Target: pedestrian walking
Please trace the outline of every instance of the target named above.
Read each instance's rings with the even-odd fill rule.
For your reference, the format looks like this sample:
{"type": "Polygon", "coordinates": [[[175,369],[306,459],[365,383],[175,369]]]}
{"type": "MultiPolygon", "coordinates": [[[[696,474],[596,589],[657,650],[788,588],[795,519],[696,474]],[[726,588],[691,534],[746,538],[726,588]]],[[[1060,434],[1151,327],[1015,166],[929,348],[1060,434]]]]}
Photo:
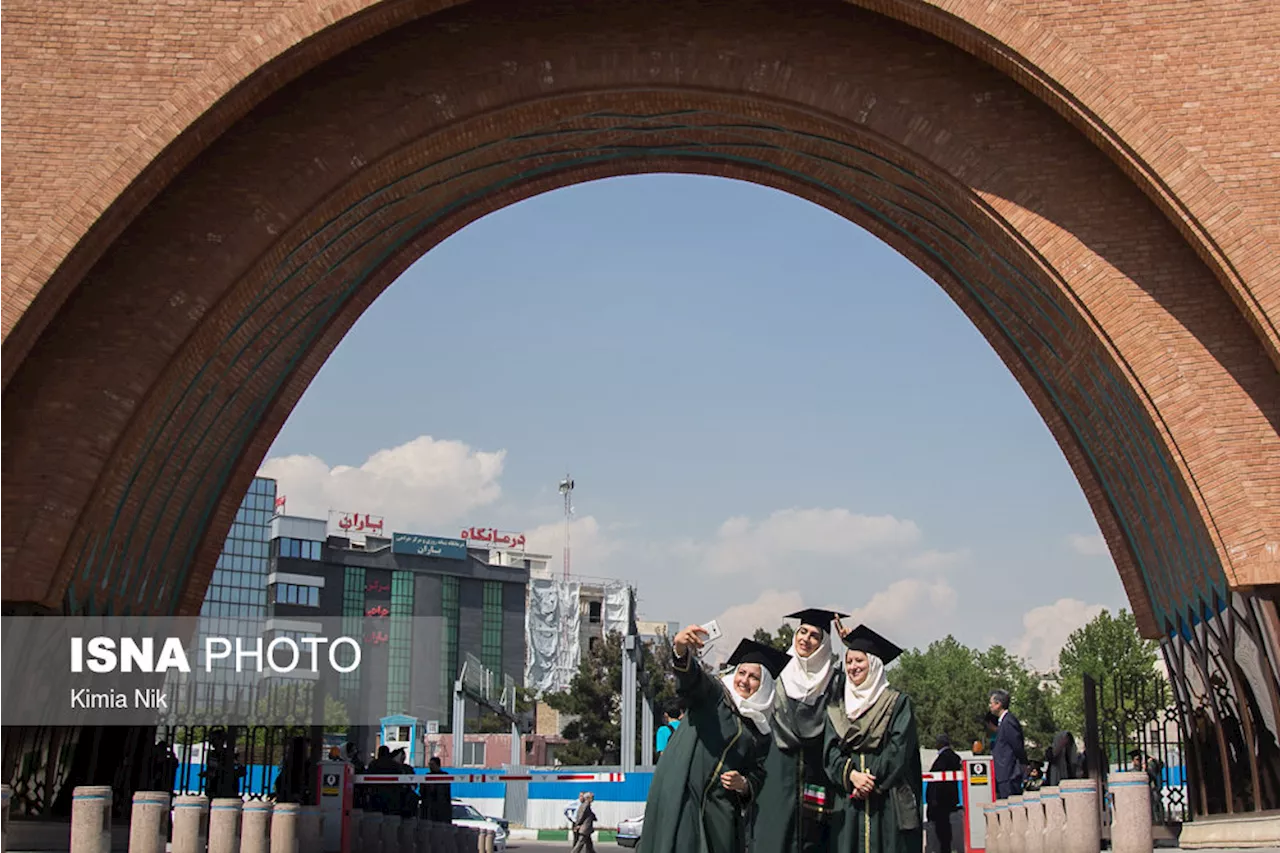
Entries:
{"type": "Polygon", "coordinates": [[[596,816],[592,808],[594,795],[588,792],[580,794],[580,804],[572,830],[574,842],[572,848],[572,853],[595,853],[593,841],[593,835],[596,816]]]}
{"type": "MultiPolygon", "coordinates": [[[[926,792],[927,818],[933,824],[938,841],[938,853],[950,853],[953,846],[953,836],[951,820],[952,814],[959,809],[960,801],[957,782],[943,781],[929,781],[926,792]]],[[[955,772],[962,770],[963,762],[953,749],[948,735],[944,733],[937,736],[935,746],[938,750],[938,754],[930,768],[930,773],[955,772]]]]}
{"type": "Polygon", "coordinates": [[[997,732],[992,757],[996,780],[997,799],[1005,799],[1023,792],[1027,759],[1021,723],[1010,711],[1010,694],[1005,690],[999,689],[991,692],[989,699],[989,710],[997,719],[997,732]]]}

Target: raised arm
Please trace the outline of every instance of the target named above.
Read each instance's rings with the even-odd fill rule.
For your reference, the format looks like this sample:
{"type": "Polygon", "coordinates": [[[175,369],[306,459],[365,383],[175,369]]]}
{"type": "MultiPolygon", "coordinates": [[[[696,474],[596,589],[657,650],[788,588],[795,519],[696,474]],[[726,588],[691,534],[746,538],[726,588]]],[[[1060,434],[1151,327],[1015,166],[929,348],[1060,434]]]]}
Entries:
{"type": "Polygon", "coordinates": [[[698,665],[696,652],[703,647],[706,634],[699,626],[690,625],[678,633],[673,641],[673,668],[677,681],[677,692],[684,699],[686,708],[692,709],[697,706],[710,702],[718,701],[722,693],[720,686],[698,665]]]}

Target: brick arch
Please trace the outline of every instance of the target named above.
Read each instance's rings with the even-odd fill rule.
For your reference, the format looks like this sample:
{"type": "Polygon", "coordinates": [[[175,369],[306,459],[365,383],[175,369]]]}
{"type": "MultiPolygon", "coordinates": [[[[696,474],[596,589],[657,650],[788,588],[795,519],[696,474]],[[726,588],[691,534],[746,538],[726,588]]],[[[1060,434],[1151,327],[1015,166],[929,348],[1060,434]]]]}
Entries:
{"type": "MultiPolygon", "coordinates": [[[[4,383],[89,267],[158,191],[208,143],[279,86],[347,49],[395,27],[471,0],[317,0],[289,6],[239,39],[223,46],[120,136],[118,144],[81,177],[86,186],[56,207],[30,242],[21,239],[4,272],[4,383]]],[[[1175,224],[1230,294],[1275,363],[1280,368],[1280,256],[1248,215],[1208,174],[1198,157],[1177,141],[1139,105],[1130,88],[1064,39],[1016,0],[846,0],[943,39],[997,67],[1074,124],[1125,171],[1175,224]]]]}
{"type": "Polygon", "coordinates": [[[931,273],[984,332],[1040,409],[1086,491],[1146,632],[1159,635],[1227,587],[1274,581],[1266,544],[1276,542],[1279,391],[1268,355],[1213,274],[1159,210],[1090,142],[1007,78],[930,36],[854,8],[806,20],[780,4],[647,8],[638,4],[591,8],[584,31],[566,34],[529,2],[517,11],[480,3],[399,28],[316,69],[263,104],[212,145],[121,234],[26,360],[5,391],[5,598],[80,612],[191,608],[197,603],[239,493],[299,393],[349,324],[400,268],[469,219],[521,197],[591,177],[667,168],[755,180],[811,198],[870,228],[931,273]],[[481,49],[498,30],[513,40],[497,68],[481,49]]]}

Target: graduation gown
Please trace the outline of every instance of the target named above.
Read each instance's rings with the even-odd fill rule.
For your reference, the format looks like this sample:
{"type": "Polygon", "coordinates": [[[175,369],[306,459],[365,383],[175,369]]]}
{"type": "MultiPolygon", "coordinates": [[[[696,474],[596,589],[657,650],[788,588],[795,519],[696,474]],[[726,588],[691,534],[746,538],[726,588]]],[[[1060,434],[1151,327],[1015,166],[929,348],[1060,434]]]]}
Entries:
{"type": "Polygon", "coordinates": [[[866,800],[846,799],[832,853],[920,853],[923,841],[920,799],[922,776],[918,737],[911,700],[905,695],[889,689],[858,720],[850,722],[844,711],[843,701],[833,702],[828,707],[824,748],[824,761],[829,778],[847,798],[852,789],[847,779],[850,768],[876,776],[876,789],[866,800]]]}
{"type": "Polygon", "coordinates": [[[823,825],[834,827],[846,797],[828,781],[823,752],[828,703],[842,703],[845,680],[845,672],[835,670],[824,692],[813,704],[807,705],[786,695],[781,683],[777,687],[773,708],[771,745],[766,762],[766,776],[754,813],[752,853],[825,853],[823,825]],[[803,806],[806,785],[825,796],[825,804],[814,803],[808,811],[803,806]]]}
{"type": "Polygon", "coordinates": [[[722,683],[702,670],[693,656],[675,662],[678,691],[687,710],[684,722],[672,734],[652,780],[645,809],[645,828],[636,853],[744,853],[747,839],[746,812],[756,798],[764,781],[764,762],[770,745],[769,737],[760,733],[751,721],[738,714],[722,683]],[[724,789],[719,775],[735,769],[747,779],[748,790],[741,795],[724,789]]]}

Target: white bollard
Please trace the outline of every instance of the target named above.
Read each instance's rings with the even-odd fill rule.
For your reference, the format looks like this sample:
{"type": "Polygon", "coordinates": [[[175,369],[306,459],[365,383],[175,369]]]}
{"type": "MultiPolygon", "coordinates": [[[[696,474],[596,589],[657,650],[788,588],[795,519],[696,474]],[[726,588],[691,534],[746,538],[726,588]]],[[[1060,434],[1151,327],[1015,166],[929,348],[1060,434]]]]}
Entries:
{"type": "Polygon", "coordinates": [[[992,853],[1003,853],[1003,837],[1008,824],[1008,816],[1007,811],[1008,805],[1007,800],[1001,799],[993,803],[994,818],[995,826],[993,834],[988,841],[988,850],[992,853]]]}
{"type": "Polygon", "coordinates": [[[382,825],[382,833],[383,853],[401,853],[400,842],[400,830],[402,819],[400,815],[384,815],[382,825]]]}
{"type": "Polygon", "coordinates": [[[1008,799],[1010,819],[1010,830],[1005,836],[1007,853],[1026,853],[1026,813],[1023,801],[1023,795],[1011,795],[1008,799]]]}
{"type": "Polygon", "coordinates": [[[1111,825],[1111,848],[1114,853],[1150,853],[1153,849],[1151,794],[1147,773],[1143,771],[1121,771],[1109,773],[1107,786],[1112,800],[1111,825]]]}
{"type": "Polygon", "coordinates": [[[7,836],[9,821],[9,815],[11,795],[11,789],[9,785],[0,785],[0,818],[0,853],[8,853],[7,836]]]}
{"type": "Polygon", "coordinates": [[[168,821],[170,805],[170,796],[169,792],[151,791],[139,791],[133,795],[128,847],[129,853],[165,853],[168,831],[168,821]]]}
{"type": "Polygon", "coordinates": [[[1059,788],[1055,786],[1041,788],[1040,797],[1045,820],[1043,853],[1065,853],[1065,842],[1066,820],[1059,788]]]}
{"type": "Polygon", "coordinates": [[[270,834],[272,807],[271,803],[260,801],[251,801],[243,805],[240,846],[240,853],[269,853],[270,834]]]}
{"type": "MultiPolygon", "coordinates": [[[[361,853],[361,829],[364,813],[363,809],[351,808],[347,814],[345,837],[341,840],[342,848],[350,853],[361,853]]],[[[339,835],[343,834],[340,829],[339,835]]]]}
{"type": "Polygon", "coordinates": [[[71,853],[109,853],[111,845],[111,817],[113,792],[110,786],[83,786],[72,789],[71,853]]]}
{"type": "Polygon", "coordinates": [[[209,821],[208,853],[240,853],[242,801],[240,798],[216,798],[211,802],[209,821]]]}
{"type": "Polygon", "coordinates": [[[209,802],[205,796],[179,796],[175,798],[173,809],[173,825],[171,853],[206,853],[208,840],[209,802]]]}
{"type": "Polygon", "coordinates": [[[1090,779],[1065,780],[1059,785],[1066,818],[1064,853],[1098,853],[1101,848],[1101,830],[1097,783],[1090,779]]]}
{"type": "Polygon", "coordinates": [[[271,818],[270,841],[270,853],[298,853],[298,826],[302,805],[294,803],[275,803],[271,818]]]}
{"type": "Polygon", "coordinates": [[[321,852],[323,848],[323,816],[321,807],[316,805],[303,805],[299,821],[298,840],[299,850],[303,853],[309,853],[313,851],[321,852]]]}
{"type": "Polygon", "coordinates": [[[1023,801],[1026,808],[1027,824],[1025,845],[1026,853],[1044,853],[1044,840],[1045,814],[1041,802],[1041,796],[1039,791],[1024,792],[1023,801]]]}
{"type": "Polygon", "coordinates": [[[989,802],[981,805],[985,831],[985,841],[984,845],[988,853],[994,853],[993,842],[996,830],[996,814],[994,802],[989,802]]]}
{"type": "Polygon", "coordinates": [[[361,853],[382,853],[382,828],[383,815],[379,812],[366,811],[362,817],[359,836],[359,843],[358,848],[361,853]]]}

